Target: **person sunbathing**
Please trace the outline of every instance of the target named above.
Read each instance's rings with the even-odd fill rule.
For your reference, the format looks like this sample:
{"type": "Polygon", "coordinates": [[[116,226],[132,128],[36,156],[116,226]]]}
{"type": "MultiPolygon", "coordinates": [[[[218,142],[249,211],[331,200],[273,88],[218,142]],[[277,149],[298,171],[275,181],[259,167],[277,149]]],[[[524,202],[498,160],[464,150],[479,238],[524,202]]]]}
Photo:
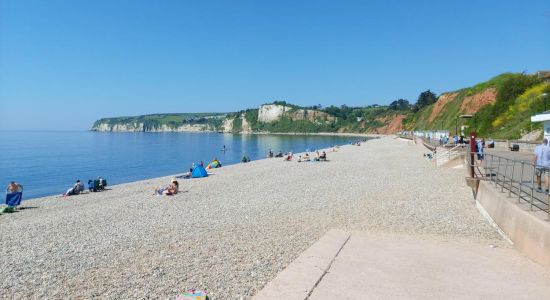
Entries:
{"type": "Polygon", "coordinates": [[[326,153],[324,150],[320,156],[319,155],[319,160],[321,160],[326,161],[327,157],[326,158],[326,153]]]}
{"type": "Polygon", "coordinates": [[[306,153],[303,159],[303,161],[310,161],[310,158],[308,153],[306,153]]]}
{"type": "Polygon", "coordinates": [[[170,185],[168,187],[164,188],[155,188],[154,196],[155,195],[174,195],[178,193],[179,191],[179,185],[178,181],[174,178],[173,178],[170,185]]]}

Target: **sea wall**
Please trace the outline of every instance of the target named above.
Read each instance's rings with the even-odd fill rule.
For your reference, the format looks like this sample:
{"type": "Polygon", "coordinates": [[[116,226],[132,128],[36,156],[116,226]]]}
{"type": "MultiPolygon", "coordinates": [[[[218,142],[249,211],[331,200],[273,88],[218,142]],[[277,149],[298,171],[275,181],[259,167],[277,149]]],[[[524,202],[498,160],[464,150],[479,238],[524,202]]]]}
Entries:
{"type": "Polygon", "coordinates": [[[550,268],[550,223],[546,212],[530,210],[530,205],[524,201],[518,204],[517,198],[511,198],[507,197],[507,193],[501,193],[487,181],[480,181],[476,196],[476,200],[478,207],[483,214],[491,219],[514,244],[515,248],[533,260],[550,268]]]}

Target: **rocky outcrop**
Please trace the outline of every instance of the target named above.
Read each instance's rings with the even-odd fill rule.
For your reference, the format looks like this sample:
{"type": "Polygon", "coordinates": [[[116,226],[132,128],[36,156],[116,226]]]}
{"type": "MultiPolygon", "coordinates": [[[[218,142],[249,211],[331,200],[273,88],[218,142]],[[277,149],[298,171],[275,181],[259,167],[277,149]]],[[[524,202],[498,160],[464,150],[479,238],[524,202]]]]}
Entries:
{"type": "Polygon", "coordinates": [[[304,120],[312,122],[334,122],[336,121],[336,117],[330,115],[324,112],[316,110],[300,109],[295,110],[289,113],[289,117],[294,121],[304,120]]]}
{"type": "Polygon", "coordinates": [[[233,126],[234,118],[225,118],[222,124],[222,129],[221,127],[222,132],[227,133],[231,133],[233,129],[233,126]]]}
{"type": "Polygon", "coordinates": [[[260,106],[258,114],[258,121],[264,123],[268,123],[272,122],[277,121],[283,116],[285,112],[286,112],[291,109],[287,106],[276,104],[265,104],[260,106]]]}
{"type": "Polygon", "coordinates": [[[258,117],[258,121],[262,123],[268,123],[275,122],[281,119],[281,117],[285,116],[289,117],[293,121],[297,121],[324,122],[334,122],[337,120],[336,117],[330,115],[322,111],[317,110],[305,109],[293,108],[288,106],[276,104],[264,104],[259,108],[258,117]]]}
{"type": "Polygon", "coordinates": [[[248,121],[246,119],[245,114],[241,114],[240,119],[241,117],[242,123],[241,128],[242,126],[241,133],[252,133],[252,128],[248,121]]]}

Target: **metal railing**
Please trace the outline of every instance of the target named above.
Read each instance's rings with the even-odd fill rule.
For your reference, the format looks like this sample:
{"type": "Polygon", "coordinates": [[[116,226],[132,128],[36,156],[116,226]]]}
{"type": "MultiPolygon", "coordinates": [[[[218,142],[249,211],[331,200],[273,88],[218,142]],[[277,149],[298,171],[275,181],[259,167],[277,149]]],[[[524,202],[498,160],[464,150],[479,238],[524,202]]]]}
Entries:
{"type": "Polygon", "coordinates": [[[453,159],[461,155],[462,154],[463,146],[461,145],[457,145],[449,149],[442,149],[442,147],[441,147],[437,149],[441,149],[434,155],[434,162],[435,160],[437,166],[440,166],[453,159]]]}
{"type": "MultiPolygon", "coordinates": [[[[542,175],[543,179],[550,180],[550,172],[549,168],[540,167],[529,161],[520,160],[492,154],[485,153],[480,165],[477,159],[477,153],[473,152],[474,161],[471,160],[471,155],[466,155],[467,162],[470,167],[474,167],[474,175],[481,180],[487,180],[503,193],[507,192],[509,197],[516,198],[518,203],[526,202],[529,206],[531,211],[539,210],[547,213],[550,219],[549,199],[550,195],[545,191],[546,184],[543,180],[542,187],[542,192],[538,190],[535,179],[538,168],[547,173],[542,175]]],[[[469,147],[465,153],[471,153],[469,147]]]]}

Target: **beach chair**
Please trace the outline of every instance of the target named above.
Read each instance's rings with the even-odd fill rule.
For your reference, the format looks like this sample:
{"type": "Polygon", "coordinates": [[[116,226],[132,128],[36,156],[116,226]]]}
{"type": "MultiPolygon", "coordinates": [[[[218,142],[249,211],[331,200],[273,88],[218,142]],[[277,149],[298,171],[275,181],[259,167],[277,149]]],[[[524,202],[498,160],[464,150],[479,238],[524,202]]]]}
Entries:
{"type": "Polygon", "coordinates": [[[20,205],[22,200],[22,192],[17,192],[13,193],[7,193],[6,196],[6,201],[5,203],[8,207],[4,208],[3,213],[10,213],[15,211],[16,207],[20,205]]]}

